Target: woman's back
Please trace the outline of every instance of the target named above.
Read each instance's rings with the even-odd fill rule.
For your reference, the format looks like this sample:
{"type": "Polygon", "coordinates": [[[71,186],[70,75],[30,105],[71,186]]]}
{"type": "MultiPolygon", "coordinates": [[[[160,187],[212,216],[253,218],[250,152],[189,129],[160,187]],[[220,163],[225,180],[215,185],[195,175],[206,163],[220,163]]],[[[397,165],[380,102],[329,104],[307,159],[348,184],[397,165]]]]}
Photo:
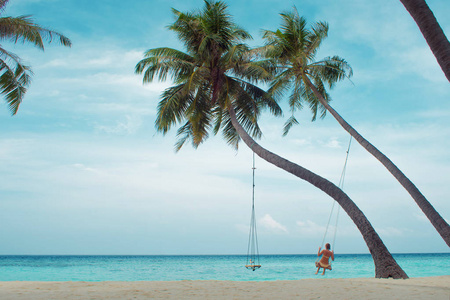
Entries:
{"type": "Polygon", "coordinates": [[[320,255],[322,255],[322,258],[320,260],[321,263],[329,265],[329,258],[331,257],[333,261],[334,259],[334,253],[332,251],[325,249],[320,252],[320,255]]]}

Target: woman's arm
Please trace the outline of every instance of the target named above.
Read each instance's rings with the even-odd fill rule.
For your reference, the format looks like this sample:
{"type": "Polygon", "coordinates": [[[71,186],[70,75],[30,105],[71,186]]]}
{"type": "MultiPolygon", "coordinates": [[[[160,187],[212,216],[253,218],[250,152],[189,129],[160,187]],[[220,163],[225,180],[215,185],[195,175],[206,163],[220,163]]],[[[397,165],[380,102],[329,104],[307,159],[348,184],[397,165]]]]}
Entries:
{"type": "Polygon", "coordinates": [[[321,247],[319,247],[318,254],[318,256],[321,256],[323,251],[321,253],[321,247]]]}

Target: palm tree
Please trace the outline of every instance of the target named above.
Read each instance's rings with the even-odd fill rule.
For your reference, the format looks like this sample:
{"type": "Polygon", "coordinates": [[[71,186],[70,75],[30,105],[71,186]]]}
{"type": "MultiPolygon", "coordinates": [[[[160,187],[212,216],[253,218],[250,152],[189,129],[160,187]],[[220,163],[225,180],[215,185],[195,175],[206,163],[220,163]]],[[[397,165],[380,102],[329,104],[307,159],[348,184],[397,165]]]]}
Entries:
{"type": "Polygon", "coordinates": [[[428,6],[425,0],[400,0],[415,21],[444,73],[449,82],[450,80],[450,43],[431,10],[428,6]]]}
{"type": "Polygon", "coordinates": [[[286,92],[291,91],[289,101],[292,115],[285,124],[284,134],[286,134],[294,124],[298,123],[293,113],[303,106],[304,101],[308,103],[312,111],[314,121],[318,113],[324,118],[326,111],[330,112],[340,125],[370,153],[379,160],[409,193],[439,233],[446,243],[450,246],[450,227],[447,223],[427,200],[414,184],[407,178],[393,162],[363,137],[340,116],[329,104],[331,99],[326,90],[326,84],[331,89],[336,82],[352,76],[352,69],[344,59],[337,56],[328,57],[316,62],[315,56],[323,40],[327,37],[328,29],[327,23],[317,22],[308,29],[306,19],[299,16],[295,8],[293,12],[281,13],[282,21],[281,29],[274,31],[265,30],[263,36],[267,44],[258,51],[271,60],[273,64],[278,66],[278,72],[270,87],[269,92],[276,97],[280,97],[286,92]]]}
{"type": "Polygon", "coordinates": [[[268,81],[271,77],[267,70],[264,61],[255,61],[249,54],[249,48],[241,42],[252,37],[234,24],[227,12],[227,6],[222,2],[206,0],[204,10],[197,12],[183,13],[173,9],[176,19],[169,29],[175,32],[186,47],[186,52],[168,48],[149,49],[142,60],[136,65],[135,72],[143,75],[143,83],[152,82],[155,76],[160,80],[166,80],[169,75],[175,84],[162,93],[158,108],[156,123],[157,130],[165,135],[175,124],[182,123],[177,133],[178,140],[174,148],[179,151],[186,141],[191,141],[193,146],[197,147],[207,139],[210,132],[216,134],[221,130],[224,137],[229,144],[237,148],[241,138],[255,153],[267,161],[318,187],[336,200],[350,216],[360,231],[371,253],[375,263],[376,277],[408,278],[406,274],[396,262],[365,216],[348,196],[334,184],[311,172],[268,151],[255,142],[255,138],[259,138],[261,134],[257,121],[262,110],[267,108],[275,115],[281,115],[281,111],[277,103],[263,90],[254,85],[257,81],[268,81]]]}
{"type": "MultiPolygon", "coordinates": [[[[32,72],[30,67],[23,64],[18,56],[8,51],[0,43],[0,92],[5,95],[5,99],[12,114],[15,115],[19,109],[31,80],[32,72]]],[[[33,22],[30,16],[6,17],[1,16],[0,19],[0,41],[9,41],[14,43],[21,42],[27,42],[32,44],[38,48],[44,51],[44,39],[51,43],[54,37],[64,46],[71,46],[71,41],[63,35],[54,31],[44,28],[33,22]]],[[[0,14],[4,12],[5,7],[9,0],[0,0],[0,14]]]]}

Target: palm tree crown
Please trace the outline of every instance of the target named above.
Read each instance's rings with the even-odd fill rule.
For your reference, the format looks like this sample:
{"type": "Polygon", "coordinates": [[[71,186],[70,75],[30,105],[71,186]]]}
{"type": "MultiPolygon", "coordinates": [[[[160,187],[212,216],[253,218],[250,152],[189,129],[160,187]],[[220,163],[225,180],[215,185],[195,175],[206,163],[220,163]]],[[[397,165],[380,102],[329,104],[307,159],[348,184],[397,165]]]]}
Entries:
{"type": "Polygon", "coordinates": [[[169,75],[175,85],[164,91],[159,102],[156,129],[164,134],[175,124],[184,123],[177,131],[178,140],[175,146],[177,152],[189,139],[195,148],[207,139],[211,130],[215,135],[222,129],[223,136],[230,145],[237,147],[239,140],[239,136],[230,121],[228,108],[231,104],[236,111],[239,121],[254,137],[259,137],[261,133],[256,121],[262,109],[267,107],[274,115],[281,115],[281,110],[276,102],[263,90],[254,84],[258,81],[268,81],[271,75],[257,62],[253,59],[248,46],[242,42],[251,38],[250,34],[236,25],[226,11],[227,7],[225,3],[206,0],[203,11],[185,13],[172,9],[176,20],[168,28],[176,33],[185,46],[185,52],[169,48],[158,48],[147,50],[144,58],[136,65],[135,72],[143,75],[144,83],[152,82],[156,75],[160,80],[166,80],[169,75]]]}
{"type": "Polygon", "coordinates": [[[450,226],[446,221],[434,208],[421,192],[391,160],[360,134],[337,113],[329,103],[330,98],[325,89],[325,84],[332,88],[335,83],[352,75],[352,70],[345,60],[336,56],[326,58],[320,61],[314,61],[315,55],[322,41],[327,35],[328,27],[326,23],[319,22],[314,24],[310,29],[306,29],[306,22],[304,18],[299,17],[297,11],[293,13],[283,13],[281,30],[274,31],[265,31],[264,37],[268,43],[260,51],[271,60],[273,64],[277,66],[278,74],[270,88],[272,94],[279,96],[289,89],[293,90],[289,99],[292,115],[285,125],[285,135],[293,124],[297,123],[294,114],[295,110],[302,107],[302,101],[307,101],[313,112],[313,121],[316,117],[317,111],[320,110],[322,118],[327,110],[351,136],[365,149],[383,164],[386,168],[399,182],[412,197],[439,233],[446,243],[450,246],[450,226]]]}
{"type": "Polygon", "coordinates": [[[269,90],[274,95],[279,97],[290,90],[289,103],[292,115],[285,124],[284,133],[285,135],[293,125],[298,123],[294,115],[295,111],[302,108],[304,101],[308,104],[313,114],[312,120],[314,121],[319,113],[321,118],[325,116],[327,110],[320,103],[317,97],[308,86],[307,81],[312,82],[327,101],[332,100],[326,90],[326,86],[332,88],[336,82],[352,76],[352,69],[346,61],[338,56],[328,57],[316,62],[315,57],[322,42],[328,35],[328,24],[324,22],[316,22],[308,29],[305,17],[300,17],[296,9],[292,12],[281,13],[282,21],[281,28],[276,31],[264,30],[263,37],[267,44],[259,50],[265,57],[269,58],[276,67],[277,75],[273,81],[269,90]]]}
{"type": "MultiPolygon", "coordinates": [[[[16,114],[30,83],[32,72],[30,67],[23,64],[18,56],[8,51],[0,44],[0,92],[5,95],[5,99],[12,114],[16,114]]],[[[17,17],[0,17],[0,42],[9,41],[15,43],[19,42],[32,44],[38,48],[44,51],[44,40],[51,42],[55,37],[64,46],[71,46],[71,41],[63,35],[54,31],[44,28],[33,22],[31,16],[21,16],[17,17]]],[[[8,0],[0,0],[0,14],[3,12],[8,0]]]]}

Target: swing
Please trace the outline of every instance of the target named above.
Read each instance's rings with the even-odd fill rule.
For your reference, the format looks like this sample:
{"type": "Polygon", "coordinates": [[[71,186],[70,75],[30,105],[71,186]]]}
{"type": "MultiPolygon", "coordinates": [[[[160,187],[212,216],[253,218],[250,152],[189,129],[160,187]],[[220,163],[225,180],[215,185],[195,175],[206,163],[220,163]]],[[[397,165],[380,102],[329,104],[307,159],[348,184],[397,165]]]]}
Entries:
{"type": "Polygon", "coordinates": [[[245,267],[250,270],[254,271],[260,268],[261,266],[259,262],[259,252],[257,234],[256,226],[255,209],[254,201],[255,199],[255,159],[255,154],[253,151],[253,162],[252,171],[253,175],[252,198],[252,208],[250,226],[249,238],[248,242],[247,261],[245,267]]]}
{"type": "MultiPolygon", "coordinates": [[[[338,187],[343,190],[344,184],[345,175],[346,171],[349,154],[352,138],[353,137],[350,137],[344,165],[339,182],[338,187]]],[[[336,201],[333,201],[333,202],[330,214],[328,220],[323,238],[321,245],[322,250],[323,249],[325,245],[324,245],[327,234],[329,228],[330,222],[332,218],[336,201]]],[[[340,206],[338,206],[336,216],[335,224],[334,229],[333,240],[331,245],[332,249],[331,251],[334,251],[335,247],[335,243],[338,223],[340,208],[340,206]]],[[[319,263],[321,257],[318,257],[315,263],[316,267],[322,267],[319,263]]],[[[331,261],[329,261],[328,270],[332,270],[331,265],[331,261]]]]}

